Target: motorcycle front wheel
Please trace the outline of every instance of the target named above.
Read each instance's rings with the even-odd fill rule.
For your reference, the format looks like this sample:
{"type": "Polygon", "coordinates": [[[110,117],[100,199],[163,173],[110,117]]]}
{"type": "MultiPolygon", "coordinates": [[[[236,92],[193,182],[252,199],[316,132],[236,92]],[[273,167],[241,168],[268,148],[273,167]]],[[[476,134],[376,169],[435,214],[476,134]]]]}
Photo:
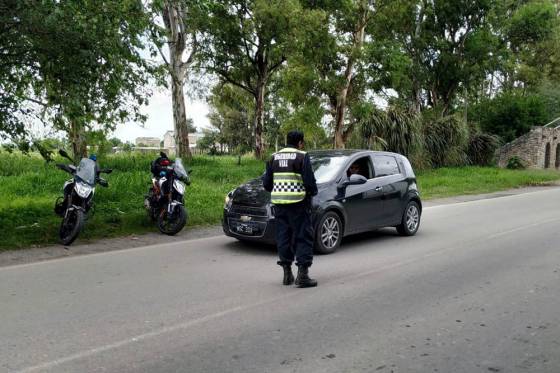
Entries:
{"type": "Polygon", "coordinates": [[[84,221],[84,212],[80,209],[73,209],[67,213],[65,218],[63,218],[60,228],[59,233],[60,242],[64,245],[69,245],[76,239],[82,228],[84,221]]]}
{"type": "Polygon", "coordinates": [[[155,222],[158,218],[156,204],[157,204],[155,200],[153,188],[150,188],[147,195],[145,197],[144,202],[144,206],[146,210],[148,216],[152,222],[155,222]]]}
{"type": "Polygon", "coordinates": [[[186,223],[187,219],[187,214],[185,209],[183,205],[177,205],[171,214],[168,214],[167,209],[161,211],[158,217],[158,227],[161,233],[168,235],[174,235],[183,229],[186,223]]]}

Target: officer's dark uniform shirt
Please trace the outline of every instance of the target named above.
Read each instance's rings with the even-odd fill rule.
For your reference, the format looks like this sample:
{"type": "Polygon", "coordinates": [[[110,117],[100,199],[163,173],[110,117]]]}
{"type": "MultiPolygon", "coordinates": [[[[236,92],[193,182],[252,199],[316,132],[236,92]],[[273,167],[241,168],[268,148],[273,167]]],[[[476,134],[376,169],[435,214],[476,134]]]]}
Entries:
{"type": "Polygon", "coordinates": [[[271,202],[275,204],[292,204],[306,200],[306,196],[313,196],[317,194],[317,187],[315,178],[309,156],[306,152],[293,148],[288,147],[283,149],[279,152],[275,153],[267,163],[266,171],[262,178],[264,188],[271,193],[271,202]]]}

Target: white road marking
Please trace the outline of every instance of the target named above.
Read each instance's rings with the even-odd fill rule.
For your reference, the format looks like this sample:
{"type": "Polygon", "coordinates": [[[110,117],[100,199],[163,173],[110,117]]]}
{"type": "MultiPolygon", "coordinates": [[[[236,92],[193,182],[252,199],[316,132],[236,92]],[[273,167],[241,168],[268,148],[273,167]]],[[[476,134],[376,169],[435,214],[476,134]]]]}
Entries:
{"type": "Polygon", "coordinates": [[[83,351],[58,359],[54,360],[17,371],[17,373],[28,373],[55,368],[60,365],[76,360],[89,357],[107,351],[125,346],[134,343],[138,342],[164,334],[186,329],[236,312],[240,312],[270,303],[277,302],[281,300],[295,296],[303,293],[299,292],[294,292],[278,297],[244,306],[240,306],[209,315],[182,323],[152,331],[99,347],[83,351]]]}
{"type": "MultiPolygon", "coordinates": [[[[131,337],[120,341],[103,346],[83,351],[58,359],[47,362],[20,370],[18,373],[29,373],[54,368],[65,363],[77,360],[122,347],[151,338],[159,336],[164,334],[186,329],[233,313],[246,311],[266,304],[278,302],[282,300],[300,295],[304,295],[304,292],[293,292],[277,297],[243,306],[234,307],[223,311],[192,320],[131,337]]],[[[454,246],[439,249],[419,257],[390,264],[370,270],[342,277],[337,280],[350,280],[368,276],[389,270],[419,262],[429,258],[459,249],[468,243],[464,242],[460,245],[454,246]]],[[[533,227],[560,221],[560,217],[538,222],[520,227],[518,227],[482,238],[478,239],[478,241],[493,239],[512,233],[528,229],[533,227]]]]}

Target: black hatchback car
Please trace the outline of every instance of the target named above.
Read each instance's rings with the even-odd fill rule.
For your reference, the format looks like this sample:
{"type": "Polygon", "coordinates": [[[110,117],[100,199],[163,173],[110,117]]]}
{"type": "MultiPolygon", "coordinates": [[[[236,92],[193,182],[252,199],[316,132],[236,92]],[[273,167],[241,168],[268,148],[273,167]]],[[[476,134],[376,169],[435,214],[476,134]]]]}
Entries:
{"type": "MultiPolygon", "coordinates": [[[[315,229],[315,249],[316,253],[329,254],[336,250],[344,236],[369,231],[383,227],[395,227],[401,235],[410,236],[415,234],[419,228],[422,206],[414,172],[408,159],[404,156],[396,153],[359,150],[328,150],[309,152],[318,187],[318,193],[312,201],[315,229]]],[[[226,235],[248,241],[257,241],[274,244],[275,240],[274,207],[270,201],[270,193],[265,190],[259,178],[238,187],[226,195],[223,216],[223,229],[226,235]]]]}

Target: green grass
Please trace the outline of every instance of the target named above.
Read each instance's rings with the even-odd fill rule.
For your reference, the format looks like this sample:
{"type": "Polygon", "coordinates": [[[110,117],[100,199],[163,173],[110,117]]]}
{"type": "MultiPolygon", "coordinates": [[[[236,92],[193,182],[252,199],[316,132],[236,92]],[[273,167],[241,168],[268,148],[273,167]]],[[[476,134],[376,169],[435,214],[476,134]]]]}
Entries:
{"type": "Polygon", "coordinates": [[[560,172],[547,170],[514,170],[486,167],[463,167],[461,168],[442,168],[430,170],[425,170],[417,173],[417,179],[422,198],[426,200],[436,198],[447,197],[461,195],[478,194],[494,192],[519,187],[544,185],[555,181],[560,180],[560,172]]]}
{"type": "MultiPolygon", "coordinates": [[[[52,164],[46,164],[39,156],[25,156],[18,154],[0,153],[0,223],[1,231],[0,250],[56,243],[60,220],[53,212],[54,201],[61,193],[62,185],[69,175],[59,170],[52,164]]],[[[143,199],[151,181],[149,166],[155,155],[135,155],[125,154],[112,156],[100,160],[100,166],[113,168],[113,173],[105,176],[109,183],[109,188],[97,187],[95,197],[96,207],[95,212],[80,235],[79,240],[119,236],[133,233],[156,232],[157,228],[148,219],[143,207],[143,199]]],[[[187,167],[193,169],[191,186],[187,187],[186,204],[189,215],[188,226],[216,224],[220,221],[225,194],[236,186],[252,178],[258,177],[264,170],[264,162],[246,157],[238,167],[236,157],[208,157],[197,157],[187,163],[187,167]]],[[[537,185],[560,179],[560,173],[553,171],[526,170],[518,171],[490,168],[466,167],[462,168],[447,168],[418,172],[418,183],[424,199],[466,194],[484,193],[529,185],[537,185]]]]}
{"type": "MultiPolygon", "coordinates": [[[[0,250],[56,243],[60,218],[54,215],[53,208],[55,199],[62,194],[62,185],[70,176],[59,170],[52,164],[46,164],[40,157],[0,153],[0,223],[2,238],[0,242],[0,250]]],[[[143,200],[151,182],[150,163],[156,155],[116,155],[100,161],[101,168],[113,168],[113,173],[102,176],[109,181],[109,188],[97,187],[95,198],[95,212],[80,235],[79,240],[103,237],[111,237],[158,230],[149,220],[143,207],[143,200]]],[[[185,165],[194,171],[191,175],[192,184],[187,188],[186,205],[189,215],[188,226],[199,225],[216,224],[220,221],[225,194],[241,183],[259,176],[264,171],[264,163],[250,158],[242,158],[241,165],[237,166],[237,157],[196,157],[185,165]]]]}

